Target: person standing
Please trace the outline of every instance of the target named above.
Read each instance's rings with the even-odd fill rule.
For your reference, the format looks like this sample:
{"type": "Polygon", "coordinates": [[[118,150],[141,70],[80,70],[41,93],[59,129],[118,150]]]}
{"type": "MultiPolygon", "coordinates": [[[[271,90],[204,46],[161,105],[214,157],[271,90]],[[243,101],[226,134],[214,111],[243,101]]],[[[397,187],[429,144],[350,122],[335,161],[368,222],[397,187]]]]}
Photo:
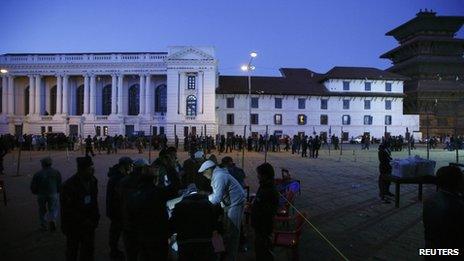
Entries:
{"type": "Polygon", "coordinates": [[[128,157],[121,157],[118,162],[115,166],[111,167],[108,173],[108,178],[106,198],[106,215],[111,221],[109,233],[110,258],[115,259],[122,259],[124,256],[123,252],[118,248],[118,244],[122,231],[122,210],[121,199],[119,194],[116,189],[123,178],[129,174],[132,170],[132,159],[128,157]]]}
{"type": "Polygon", "coordinates": [[[40,227],[43,231],[47,229],[47,219],[46,217],[48,209],[48,220],[49,230],[53,232],[56,230],[56,222],[58,214],[58,205],[59,195],[61,187],[61,181],[62,181],[60,172],[52,168],[52,160],[49,156],[41,160],[42,169],[33,175],[31,186],[31,190],[33,194],[37,195],[37,200],[39,208],[39,213],[40,227]]]}
{"type": "Polygon", "coordinates": [[[379,145],[378,151],[379,167],[379,176],[378,181],[379,191],[379,195],[382,201],[387,204],[390,203],[389,199],[385,196],[394,196],[394,194],[389,191],[390,183],[389,176],[391,175],[392,169],[390,162],[392,160],[390,152],[387,146],[383,143],[379,145]]]}
{"type": "Polygon", "coordinates": [[[277,213],[279,201],[279,195],[274,183],[274,168],[268,163],[264,163],[257,167],[257,172],[259,183],[259,187],[251,209],[251,224],[255,232],[255,250],[256,260],[270,261],[274,260],[274,256],[272,252],[272,239],[271,239],[273,228],[274,217],[277,213]]]}
{"type": "Polygon", "coordinates": [[[77,173],[64,182],[62,188],[60,196],[61,204],[61,228],[67,239],[66,248],[66,261],[73,261],[79,260],[83,261],[89,261],[94,260],[94,252],[95,230],[98,225],[100,217],[97,198],[98,194],[98,181],[94,176],[94,170],[92,158],[88,157],[77,157],[77,173]]]}
{"type": "Polygon", "coordinates": [[[301,156],[303,157],[307,157],[307,153],[308,145],[307,136],[304,136],[301,142],[302,151],[301,156]]]}
{"type": "Polygon", "coordinates": [[[457,166],[447,166],[439,169],[436,176],[437,178],[438,191],[431,197],[425,200],[423,206],[423,217],[425,244],[425,248],[436,249],[464,249],[464,224],[462,221],[464,218],[464,201],[462,197],[464,190],[463,173],[457,166]]]}
{"type": "Polygon", "coordinates": [[[92,141],[91,135],[87,135],[89,136],[85,139],[85,156],[88,157],[90,152],[91,155],[93,156],[91,157],[95,156],[92,145],[93,139],[92,141]]]}
{"type": "Polygon", "coordinates": [[[224,157],[223,157],[221,161],[221,166],[224,167],[228,170],[229,174],[233,176],[240,184],[244,189],[246,185],[245,182],[245,180],[246,176],[244,170],[236,166],[236,165],[233,161],[232,157],[228,156],[224,157]]]}
{"type": "Polygon", "coordinates": [[[239,182],[228,173],[226,169],[218,167],[213,161],[208,160],[203,163],[198,171],[200,173],[208,179],[211,180],[211,184],[213,191],[213,193],[209,195],[208,199],[213,204],[221,204],[226,210],[229,223],[229,242],[227,248],[229,260],[236,260],[236,256],[238,251],[240,239],[240,230],[244,205],[246,200],[245,193],[239,182]]]}

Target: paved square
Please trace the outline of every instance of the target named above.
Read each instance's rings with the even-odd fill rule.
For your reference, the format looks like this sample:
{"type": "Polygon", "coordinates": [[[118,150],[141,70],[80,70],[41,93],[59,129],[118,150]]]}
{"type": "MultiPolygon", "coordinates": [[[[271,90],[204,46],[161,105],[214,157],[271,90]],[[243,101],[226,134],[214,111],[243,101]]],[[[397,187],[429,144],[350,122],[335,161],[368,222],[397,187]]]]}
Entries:
{"type": "MultiPolygon", "coordinates": [[[[321,150],[319,159],[302,158],[287,152],[269,153],[267,160],[276,168],[276,174],[280,176],[280,168],[288,168],[293,177],[301,180],[302,192],[295,200],[297,208],[308,213],[310,221],[350,260],[422,260],[418,255],[418,248],[423,247],[422,205],[417,199],[417,185],[402,185],[400,208],[395,208],[393,204],[382,204],[378,198],[377,182],[378,166],[376,145],[369,151],[361,151],[359,145],[343,145],[343,155],[338,151],[329,151],[325,148],[321,150]]],[[[48,152],[23,152],[20,172],[20,176],[16,177],[18,152],[14,151],[5,157],[5,167],[7,175],[2,177],[5,181],[9,199],[7,207],[0,205],[0,255],[2,260],[63,260],[65,239],[60,232],[52,233],[38,232],[38,217],[35,197],[30,193],[29,186],[33,173],[40,168],[39,159],[49,154],[48,152]]],[[[119,156],[126,155],[135,158],[142,156],[134,150],[110,155],[102,154],[95,157],[96,175],[99,181],[99,200],[102,217],[96,233],[96,260],[109,260],[107,241],[109,221],[105,216],[105,197],[108,167],[116,163],[119,156]]],[[[307,224],[303,233],[300,249],[301,260],[340,260],[341,258],[307,224]]],[[[70,152],[68,161],[65,152],[51,151],[50,155],[54,160],[54,167],[60,171],[65,179],[71,176],[76,170],[75,157],[80,156],[81,152],[70,152]]],[[[264,161],[264,153],[246,152],[244,165],[252,192],[256,192],[257,186],[255,167],[264,161]]],[[[437,168],[455,161],[455,153],[437,149],[431,151],[430,158],[437,161],[437,168]]],[[[286,260],[290,258],[290,253],[276,248],[277,260],[286,260]]],[[[242,152],[228,153],[240,167],[242,152]]],[[[436,191],[434,186],[424,185],[424,198],[436,191]]],[[[426,149],[422,147],[410,154],[426,157],[426,149]]],[[[253,260],[252,250],[241,255],[241,260],[253,260]]],[[[393,158],[407,157],[407,151],[393,152],[393,158]]],[[[178,156],[182,162],[188,155],[182,151],[178,156]]],[[[159,152],[152,152],[153,159],[159,152]]],[[[219,160],[226,154],[218,155],[219,160]]],[[[464,162],[464,157],[460,157],[460,162],[464,162]]],[[[148,151],[143,154],[148,158],[148,151]]]]}

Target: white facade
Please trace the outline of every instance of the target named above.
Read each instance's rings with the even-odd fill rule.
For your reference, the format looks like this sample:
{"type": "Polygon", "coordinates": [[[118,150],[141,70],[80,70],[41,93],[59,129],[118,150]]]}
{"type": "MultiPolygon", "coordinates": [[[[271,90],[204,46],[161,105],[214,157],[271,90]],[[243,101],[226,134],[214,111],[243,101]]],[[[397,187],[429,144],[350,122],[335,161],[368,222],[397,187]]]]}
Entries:
{"type": "MultiPolygon", "coordinates": [[[[252,124],[252,133],[265,134],[267,124],[269,135],[276,133],[291,136],[301,133],[308,135],[319,135],[324,132],[328,135],[330,133],[340,137],[342,130],[348,138],[357,137],[368,132],[371,137],[381,138],[385,132],[385,125],[390,135],[405,135],[407,127],[410,133],[419,130],[419,115],[403,115],[403,81],[396,81],[345,79],[328,79],[322,83],[330,92],[345,93],[357,93],[352,96],[331,95],[319,96],[289,95],[251,95],[259,100],[258,108],[251,108],[251,114],[258,114],[258,124],[252,124]],[[343,115],[350,115],[350,124],[343,124],[342,119],[343,115]],[[300,125],[298,119],[299,115],[306,115],[306,123],[300,125]],[[350,81],[350,89],[343,91],[343,81],[350,81]],[[282,123],[277,125],[274,118],[276,114],[281,115],[282,123]],[[276,108],[276,98],[282,98],[282,108],[276,108]],[[392,90],[387,92],[385,88],[385,82],[392,83],[392,90]],[[371,91],[365,91],[365,81],[371,82],[371,91]],[[321,115],[327,115],[327,123],[321,124],[321,115]],[[327,109],[322,109],[321,100],[327,100],[327,109]],[[304,99],[304,109],[299,108],[299,99],[304,99]],[[391,124],[386,125],[385,116],[391,116],[391,124]],[[372,122],[364,122],[365,116],[372,116],[372,122]],[[348,100],[349,108],[344,109],[344,100],[348,100]],[[365,107],[365,101],[369,101],[370,107],[365,107]],[[386,109],[386,103],[391,103],[391,107],[387,105],[390,109],[386,109]],[[375,96],[380,93],[386,94],[381,96],[375,96]],[[364,94],[358,96],[359,92],[364,94]]],[[[243,135],[245,125],[249,123],[248,105],[250,101],[247,94],[218,94],[216,98],[218,109],[217,114],[220,133],[231,133],[243,135]],[[234,98],[234,108],[227,108],[227,98],[234,98]],[[233,114],[233,124],[228,124],[228,114],[233,114]]],[[[246,130],[247,136],[249,132],[248,126],[246,130]]]]}
{"type": "MultiPolygon", "coordinates": [[[[171,141],[176,134],[182,140],[183,134],[194,132],[199,135],[209,135],[233,133],[243,136],[244,126],[250,122],[248,110],[249,96],[236,90],[235,86],[225,93],[218,90],[220,79],[214,49],[210,47],[199,47],[179,46],[169,48],[168,52],[55,54],[6,54],[0,56],[0,68],[9,72],[1,75],[2,102],[0,120],[0,133],[19,133],[38,134],[45,132],[62,132],[67,134],[86,135],[126,134],[142,131],[147,134],[164,132],[171,141]],[[227,108],[227,98],[234,98],[234,108],[227,108]],[[228,118],[233,113],[233,122],[228,122],[228,118]]],[[[385,129],[392,135],[404,135],[407,127],[410,133],[419,129],[419,118],[414,115],[403,115],[403,80],[326,78],[316,83],[324,85],[322,95],[269,94],[267,88],[274,83],[269,81],[260,94],[251,95],[258,99],[258,108],[252,108],[252,114],[258,114],[258,123],[252,125],[252,131],[264,135],[267,125],[270,134],[276,133],[291,136],[303,132],[307,135],[323,133],[341,135],[342,127],[346,137],[356,137],[365,133],[378,138],[384,135],[385,129]],[[343,115],[350,115],[350,124],[342,124],[343,115]],[[275,98],[281,98],[282,108],[275,108],[275,98]],[[298,124],[298,118],[303,115],[306,119],[304,124],[298,124]],[[282,123],[275,122],[275,114],[281,115],[282,123]],[[321,100],[327,100],[327,108],[321,108],[321,100]],[[372,116],[372,122],[365,123],[365,116],[372,116]],[[391,124],[386,124],[385,116],[391,116],[391,124]],[[321,115],[326,115],[327,123],[321,122],[321,115]],[[344,90],[344,82],[349,82],[349,90],[344,90]],[[304,108],[299,108],[300,100],[304,100],[304,108]],[[365,108],[365,101],[370,101],[370,108],[365,108]],[[386,110],[386,102],[391,103],[391,108],[386,110]],[[365,83],[370,83],[370,90],[366,90],[365,83]],[[386,82],[392,89],[386,91],[386,82]],[[344,108],[344,103],[349,103],[349,108],[344,108]]],[[[295,69],[300,72],[308,69],[295,69]]],[[[273,77],[278,80],[285,78],[273,77]]],[[[308,90],[303,88],[303,94],[308,90]]]]}
{"type": "Polygon", "coordinates": [[[215,121],[215,91],[217,75],[217,63],[213,47],[170,47],[168,53],[100,53],[78,54],[7,54],[0,56],[0,68],[8,70],[8,74],[1,74],[2,106],[0,121],[0,133],[18,133],[18,128],[29,134],[39,134],[45,131],[72,133],[82,135],[94,135],[98,132],[111,135],[142,131],[148,134],[153,131],[163,131],[169,139],[175,135],[182,136],[185,128],[191,131],[194,126],[198,134],[206,133],[211,136],[217,132],[217,125],[215,121]],[[187,116],[186,100],[188,96],[195,101],[196,108],[187,116]],[[194,83],[188,89],[188,78],[194,83]]]}

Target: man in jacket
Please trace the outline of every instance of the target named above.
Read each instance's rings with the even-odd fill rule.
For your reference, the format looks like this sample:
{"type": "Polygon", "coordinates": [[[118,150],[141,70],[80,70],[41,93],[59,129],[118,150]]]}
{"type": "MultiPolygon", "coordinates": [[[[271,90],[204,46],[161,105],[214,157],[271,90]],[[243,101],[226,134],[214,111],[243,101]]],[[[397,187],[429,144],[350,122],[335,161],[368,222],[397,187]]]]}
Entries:
{"type": "Polygon", "coordinates": [[[114,259],[118,258],[122,258],[124,256],[123,252],[118,249],[118,243],[122,230],[122,210],[121,199],[119,194],[116,189],[122,179],[130,173],[132,169],[132,159],[128,157],[121,157],[116,165],[110,168],[108,175],[109,179],[107,184],[106,203],[106,213],[107,217],[111,220],[109,235],[110,257],[114,259]]]}
{"type": "Polygon", "coordinates": [[[279,195],[274,184],[274,168],[269,163],[265,163],[257,167],[257,172],[259,183],[260,184],[255,198],[253,202],[251,213],[251,224],[255,232],[255,248],[256,260],[266,260],[264,261],[274,260],[274,256],[272,252],[272,243],[271,234],[272,236],[274,217],[277,212],[279,201],[279,195]]]}
{"type": "Polygon", "coordinates": [[[61,181],[62,181],[60,172],[52,168],[52,160],[49,156],[41,160],[42,171],[41,170],[34,174],[31,184],[31,190],[33,194],[37,195],[37,200],[39,207],[39,213],[40,227],[43,231],[47,229],[47,218],[46,220],[47,208],[48,210],[48,215],[49,227],[50,231],[56,231],[56,222],[58,214],[58,205],[59,195],[61,187],[61,181]]]}
{"type": "Polygon", "coordinates": [[[238,250],[240,238],[240,230],[244,205],[246,200],[245,197],[245,193],[242,187],[237,180],[230,175],[226,169],[218,167],[213,161],[207,159],[201,166],[198,172],[207,178],[211,180],[211,185],[214,192],[208,196],[209,200],[212,204],[217,204],[221,203],[222,206],[226,208],[227,215],[229,222],[229,240],[227,252],[230,260],[236,260],[236,257],[238,250]]]}
{"type": "Polygon", "coordinates": [[[394,194],[389,191],[390,183],[389,177],[391,174],[392,168],[390,164],[391,159],[392,160],[390,152],[387,146],[385,143],[381,143],[383,144],[380,144],[378,149],[379,169],[379,176],[378,181],[379,191],[379,195],[381,199],[384,203],[390,203],[389,199],[385,197],[387,196],[394,196],[394,194]]]}
{"type": "Polygon", "coordinates": [[[67,236],[66,253],[66,260],[70,261],[81,260],[89,261],[94,260],[94,246],[95,230],[98,225],[100,216],[99,212],[97,199],[98,191],[98,182],[94,175],[94,169],[91,157],[79,157],[77,160],[77,173],[63,183],[60,197],[61,201],[61,226],[63,233],[67,236]]]}
{"type": "Polygon", "coordinates": [[[170,221],[172,232],[177,234],[177,238],[179,261],[188,260],[214,260],[214,251],[212,241],[213,231],[217,230],[218,222],[218,213],[215,212],[215,208],[209,201],[207,196],[200,194],[198,194],[196,190],[186,191],[186,194],[180,202],[175,205],[170,221]]]}
{"type": "Polygon", "coordinates": [[[423,210],[423,216],[425,243],[425,248],[432,249],[457,249],[464,250],[464,224],[462,221],[464,218],[464,201],[462,197],[464,190],[463,173],[457,166],[447,166],[440,168],[437,172],[437,183],[439,190],[430,198],[424,201],[423,210]]]}

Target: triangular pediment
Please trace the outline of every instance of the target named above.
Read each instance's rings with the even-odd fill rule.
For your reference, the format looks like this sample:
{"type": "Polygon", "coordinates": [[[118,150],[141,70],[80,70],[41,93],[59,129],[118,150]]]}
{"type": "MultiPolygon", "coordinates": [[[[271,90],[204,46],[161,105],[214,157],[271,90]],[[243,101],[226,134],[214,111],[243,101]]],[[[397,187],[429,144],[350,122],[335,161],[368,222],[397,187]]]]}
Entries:
{"type": "Polygon", "coordinates": [[[186,47],[169,55],[166,60],[214,60],[215,58],[211,55],[199,49],[192,47],[186,47]]]}

